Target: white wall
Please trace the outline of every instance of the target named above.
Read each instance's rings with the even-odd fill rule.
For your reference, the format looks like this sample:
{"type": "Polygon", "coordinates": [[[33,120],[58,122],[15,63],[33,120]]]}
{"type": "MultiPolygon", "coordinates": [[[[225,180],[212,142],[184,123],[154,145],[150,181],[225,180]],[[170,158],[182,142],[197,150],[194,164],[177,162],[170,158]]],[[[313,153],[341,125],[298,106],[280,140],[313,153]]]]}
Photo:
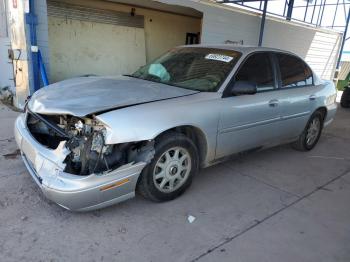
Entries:
{"type": "Polygon", "coordinates": [[[8,58],[8,49],[11,49],[11,44],[9,36],[9,32],[8,28],[7,17],[6,0],[0,0],[0,88],[3,87],[7,86],[12,87],[14,86],[13,75],[13,69],[12,64],[8,63],[11,61],[8,58]]]}
{"type": "Polygon", "coordinates": [[[0,37],[8,37],[8,33],[7,18],[7,0],[0,0],[0,37]]]}
{"type": "Polygon", "coordinates": [[[342,35],[338,33],[330,32],[292,25],[288,23],[283,23],[269,20],[266,24],[267,29],[265,32],[263,44],[264,46],[285,49],[294,52],[306,60],[310,66],[321,78],[331,80],[333,79],[338,55],[342,38],[342,35]]]}
{"type": "Polygon", "coordinates": [[[65,79],[87,74],[104,75],[129,74],[133,72],[146,63],[145,40],[145,33],[143,28],[138,28],[91,22],[68,19],[63,18],[49,17],[50,60],[51,62],[51,82],[56,82],[65,79]]]}
{"type": "Polygon", "coordinates": [[[17,7],[15,8],[12,3],[12,1],[8,0],[8,9],[9,15],[8,19],[9,25],[9,34],[11,43],[11,47],[15,53],[16,63],[14,64],[15,70],[15,76],[14,74],[15,82],[16,95],[15,100],[15,105],[20,108],[23,108],[26,99],[30,93],[30,83],[29,85],[31,72],[30,68],[27,49],[28,48],[27,43],[26,28],[24,6],[24,1],[17,1],[17,7]]]}
{"type": "Polygon", "coordinates": [[[239,41],[243,40],[244,45],[258,45],[258,39],[260,26],[258,17],[248,15],[237,12],[231,12],[233,11],[217,8],[206,8],[204,11],[203,23],[202,32],[202,43],[214,44],[223,43],[227,40],[235,41],[239,41]]]}
{"type": "MultiPolygon", "coordinates": [[[[341,42],[342,35],[334,31],[320,29],[287,21],[283,19],[273,18],[268,17],[266,21],[263,42],[263,46],[278,48],[294,52],[306,60],[317,74],[324,79],[333,79],[338,54],[341,42]]],[[[184,0],[161,0],[162,3],[179,4],[194,8],[203,12],[202,43],[215,44],[222,44],[227,40],[238,41],[243,40],[245,45],[258,45],[261,19],[260,15],[252,12],[239,10],[237,8],[225,6],[219,7],[209,1],[203,0],[199,1],[195,0],[190,1],[184,0]]]]}
{"type": "Polygon", "coordinates": [[[6,37],[0,37],[0,88],[8,86],[8,87],[12,87],[14,86],[13,77],[13,68],[8,57],[8,49],[11,49],[10,39],[6,37]]]}
{"type": "MultiPolygon", "coordinates": [[[[68,19],[68,20],[50,17],[48,21],[50,64],[51,74],[50,81],[54,82],[74,76],[92,73],[100,75],[114,75],[131,73],[148,61],[152,60],[168,50],[176,46],[185,44],[186,36],[186,32],[195,33],[200,32],[201,24],[201,19],[148,9],[136,7],[136,14],[144,16],[144,29],[80,21],[68,19]]],[[[119,4],[111,2],[88,0],[58,0],[64,3],[93,8],[129,13],[133,6],[119,4]]]]}
{"type": "MultiPolygon", "coordinates": [[[[145,20],[145,30],[146,52],[147,61],[154,59],[172,47],[185,44],[186,36],[186,32],[196,33],[201,31],[201,19],[193,17],[180,15],[140,7],[136,7],[136,14],[144,16],[145,20]]],[[[135,6],[115,3],[108,1],[82,0],[55,0],[58,1],[76,5],[94,8],[110,10],[130,13],[131,8],[135,6]]]]}
{"type": "MultiPolygon", "coordinates": [[[[265,30],[263,40],[263,46],[277,48],[287,50],[297,54],[306,60],[311,67],[321,78],[331,80],[333,79],[342,36],[341,34],[328,30],[323,30],[305,26],[283,20],[273,19],[266,19],[265,30]]],[[[245,45],[257,45],[259,36],[261,18],[257,16],[243,13],[225,10],[225,11],[214,10],[209,8],[204,13],[202,42],[213,43],[223,42],[226,40],[243,40],[245,45]]]]}

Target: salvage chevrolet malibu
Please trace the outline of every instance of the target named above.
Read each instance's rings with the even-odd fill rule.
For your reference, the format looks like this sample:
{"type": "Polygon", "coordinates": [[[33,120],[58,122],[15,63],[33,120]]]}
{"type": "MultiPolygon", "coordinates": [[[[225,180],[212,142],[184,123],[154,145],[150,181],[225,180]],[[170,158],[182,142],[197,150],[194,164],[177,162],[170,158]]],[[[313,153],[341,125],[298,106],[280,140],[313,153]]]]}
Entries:
{"type": "Polygon", "coordinates": [[[186,190],[200,167],[206,167],[224,160],[236,153],[261,149],[284,143],[291,143],[296,150],[307,151],[315,147],[320,137],[323,128],[333,120],[336,110],[336,90],[332,81],[322,81],[302,59],[291,53],[275,49],[250,47],[239,47],[227,45],[213,46],[196,45],[176,48],[130,75],[118,77],[84,77],[67,80],[53,84],[38,91],[27,102],[24,113],[17,118],[15,125],[15,136],[27,169],[46,197],[68,210],[83,211],[98,209],[134,197],[136,190],[152,201],[167,201],[176,198],[186,190]]]}

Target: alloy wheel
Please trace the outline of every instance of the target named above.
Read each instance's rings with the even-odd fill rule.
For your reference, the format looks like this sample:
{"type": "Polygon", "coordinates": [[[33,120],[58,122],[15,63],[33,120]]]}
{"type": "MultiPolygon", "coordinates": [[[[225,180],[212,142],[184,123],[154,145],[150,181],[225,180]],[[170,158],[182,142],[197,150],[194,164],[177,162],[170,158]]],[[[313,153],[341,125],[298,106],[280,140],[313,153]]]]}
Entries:
{"type": "Polygon", "coordinates": [[[314,144],[318,137],[321,130],[321,123],[320,119],[316,117],[316,118],[313,119],[309,125],[309,126],[307,130],[306,139],[306,143],[308,146],[312,146],[314,144]]]}
{"type": "Polygon", "coordinates": [[[191,157],[189,153],[185,148],[181,147],[173,147],[162,154],[155,165],[153,173],[153,181],[155,185],[158,190],[164,193],[170,193],[175,191],[179,188],[185,183],[188,178],[191,171],[191,157]]]}

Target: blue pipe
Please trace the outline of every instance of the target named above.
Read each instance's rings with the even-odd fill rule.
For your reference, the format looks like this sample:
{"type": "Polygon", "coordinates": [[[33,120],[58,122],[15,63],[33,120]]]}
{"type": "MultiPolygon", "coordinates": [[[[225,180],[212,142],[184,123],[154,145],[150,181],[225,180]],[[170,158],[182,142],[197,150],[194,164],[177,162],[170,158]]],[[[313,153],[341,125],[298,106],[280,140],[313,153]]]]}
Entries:
{"type": "Polygon", "coordinates": [[[40,71],[43,84],[45,86],[49,85],[49,81],[47,75],[44,63],[42,57],[40,50],[38,50],[38,56],[40,71]]]}
{"type": "MultiPolygon", "coordinates": [[[[45,68],[40,51],[39,50],[35,50],[33,51],[31,47],[30,50],[31,60],[32,66],[33,78],[34,88],[34,92],[41,88],[40,75],[41,74],[42,81],[44,85],[45,86],[49,84],[45,68]]],[[[29,13],[26,14],[26,23],[29,25],[30,43],[31,46],[37,47],[37,42],[36,27],[38,23],[37,21],[37,17],[34,12],[35,8],[34,3],[35,0],[29,0],[29,13]]]]}

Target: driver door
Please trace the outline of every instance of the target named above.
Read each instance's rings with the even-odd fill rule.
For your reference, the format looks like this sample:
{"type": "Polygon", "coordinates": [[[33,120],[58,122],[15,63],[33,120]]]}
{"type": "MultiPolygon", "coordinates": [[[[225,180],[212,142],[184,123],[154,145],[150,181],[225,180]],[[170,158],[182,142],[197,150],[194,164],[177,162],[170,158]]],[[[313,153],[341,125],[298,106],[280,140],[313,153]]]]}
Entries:
{"type": "Polygon", "coordinates": [[[236,153],[272,144],[277,144],[280,138],[279,133],[281,114],[279,105],[276,75],[271,55],[266,52],[262,53],[256,53],[248,57],[243,63],[239,69],[232,82],[237,81],[245,81],[256,82],[258,90],[256,94],[252,95],[229,96],[222,99],[222,109],[219,126],[217,145],[216,158],[221,158],[236,153]]]}

